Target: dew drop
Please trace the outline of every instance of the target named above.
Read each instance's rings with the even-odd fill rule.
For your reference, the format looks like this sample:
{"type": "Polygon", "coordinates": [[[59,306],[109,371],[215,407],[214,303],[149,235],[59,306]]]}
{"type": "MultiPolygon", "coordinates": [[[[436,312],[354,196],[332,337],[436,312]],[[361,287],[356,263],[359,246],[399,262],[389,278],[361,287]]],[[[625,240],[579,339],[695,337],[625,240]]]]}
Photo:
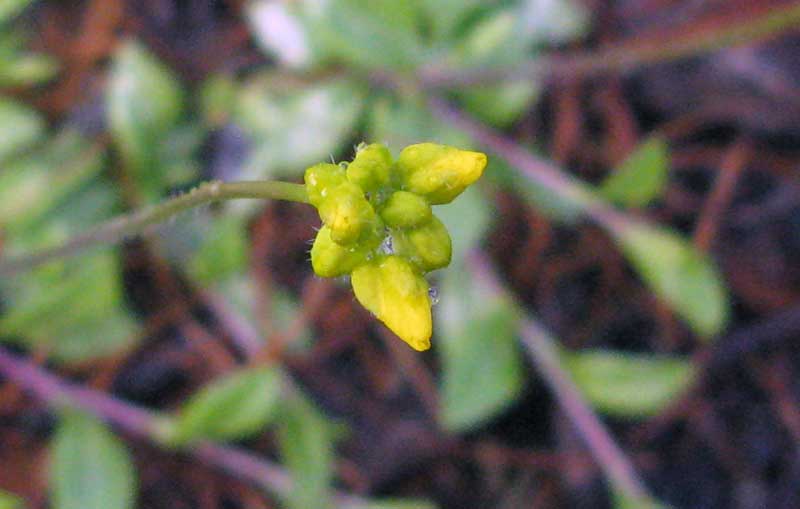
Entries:
{"type": "Polygon", "coordinates": [[[391,235],[387,235],[383,240],[378,250],[383,254],[390,255],[394,253],[393,244],[393,240],[391,235]]]}
{"type": "Polygon", "coordinates": [[[431,286],[428,290],[428,294],[431,305],[432,306],[434,306],[439,303],[440,298],[439,296],[439,292],[437,288],[433,286],[431,286]]]}

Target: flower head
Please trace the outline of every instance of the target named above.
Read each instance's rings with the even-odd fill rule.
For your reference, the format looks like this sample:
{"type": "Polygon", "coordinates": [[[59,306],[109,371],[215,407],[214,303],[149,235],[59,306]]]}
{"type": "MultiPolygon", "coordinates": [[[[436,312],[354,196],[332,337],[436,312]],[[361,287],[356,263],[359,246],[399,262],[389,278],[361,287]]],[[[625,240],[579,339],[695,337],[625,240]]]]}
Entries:
{"type": "Polygon", "coordinates": [[[312,266],[316,274],[323,277],[334,277],[351,274],[351,281],[357,300],[411,347],[420,351],[429,349],[432,330],[429,286],[423,275],[428,272],[449,265],[451,256],[451,239],[445,226],[432,212],[431,206],[450,202],[480,177],[487,163],[485,154],[429,143],[407,146],[395,162],[385,146],[377,144],[359,146],[354,160],[348,164],[319,164],[306,169],[305,183],[310,203],[317,208],[323,223],[311,251],[312,266]]]}

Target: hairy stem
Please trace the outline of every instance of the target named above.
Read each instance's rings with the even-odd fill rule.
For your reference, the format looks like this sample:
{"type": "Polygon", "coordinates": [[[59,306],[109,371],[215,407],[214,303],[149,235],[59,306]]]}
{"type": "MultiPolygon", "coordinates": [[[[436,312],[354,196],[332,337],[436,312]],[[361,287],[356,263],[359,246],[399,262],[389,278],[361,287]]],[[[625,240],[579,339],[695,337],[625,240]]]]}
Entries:
{"type": "Polygon", "coordinates": [[[275,199],[308,203],[305,187],[299,184],[269,181],[222,182],[213,181],[202,184],[190,192],[145,209],[109,221],[88,232],[80,234],[69,239],[62,244],[39,251],[0,261],[0,276],[5,276],[27,270],[49,261],[72,256],[92,247],[117,243],[127,237],[145,232],[147,228],[160,223],[175,215],[195,207],[213,202],[237,199],[275,199]]]}

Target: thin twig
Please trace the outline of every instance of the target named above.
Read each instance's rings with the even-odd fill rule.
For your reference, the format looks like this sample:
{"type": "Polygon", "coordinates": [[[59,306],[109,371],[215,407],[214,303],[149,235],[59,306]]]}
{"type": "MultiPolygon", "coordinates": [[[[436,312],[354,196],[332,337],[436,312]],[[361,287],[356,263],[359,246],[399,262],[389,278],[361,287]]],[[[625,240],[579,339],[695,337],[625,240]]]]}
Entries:
{"type": "Polygon", "coordinates": [[[307,203],[307,198],[304,186],[295,183],[262,181],[224,183],[215,181],[203,184],[186,194],[168,200],[159,204],[107,222],[90,231],[75,236],[58,246],[0,261],[0,276],[6,276],[21,272],[52,260],[73,256],[91,247],[115,244],[130,236],[145,232],[148,227],[158,224],[175,215],[194,207],[218,201],[237,199],[280,199],[307,203]]]}
{"type": "MultiPolygon", "coordinates": [[[[71,384],[61,379],[23,358],[17,357],[0,347],[0,376],[26,390],[42,401],[52,406],[67,406],[80,409],[97,416],[129,434],[158,443],[159,439],[159,424],[162,418],[156,413],[119,400],[105,393],[71,384]]],[[[239,449],[204,440],[191,446],[184,452],[237,478],[252,483],[280,497],[287,496],[294,487],[294,483],[286,471],[274,463],[239,449]]],[[[333,496],[337,507],[347,509],[366,507],[366,501],[359,497],[338,492],[333,496]]]]}
{"type": "Polygon", "coordinates": [[[552,78],[583,76],[624,72],[649,64],[672,61],[708,53],[725,48],[738,46],[768,39],[797,28],[800,23],[800,4],[793,3],[771,8],[764,12],[738,16],[736,21],[685,38],[671,37],[608,48],[593,52],[553,55],[511,66],[489,66],[473,68],[449,68],[440,66],[424,69],[421,73],[420,81],[423,86],[430,89],[487,84],[515,80],[527,80],[547,77],[552,78]]]}
{"type": "MultiPolygon", "coordinates": [[[[613,486],[631,499],[646,505],[651,503],[652,499],[628,458],[596,415],[584,400],[574,382],[562,367],[559,358],[557,343],[538,322],[529,317],[524,317],[521,321],[520,331],[523,344],[529,356],[583,440],[587,448],[613,486]]],[[[501,292],[503,287],[484,255],[476,251],[470,254],[469,265],[473,276],[481,279],[501,292]]]]}

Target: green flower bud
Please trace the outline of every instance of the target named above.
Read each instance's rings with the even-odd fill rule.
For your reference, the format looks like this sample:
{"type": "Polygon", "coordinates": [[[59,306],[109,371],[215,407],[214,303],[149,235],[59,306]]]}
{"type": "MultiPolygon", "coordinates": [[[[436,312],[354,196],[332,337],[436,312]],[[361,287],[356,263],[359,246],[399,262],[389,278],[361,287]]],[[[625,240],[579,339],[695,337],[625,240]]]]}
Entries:
{"type": "Polygon", "coordinates": [[[357,149],[356,155],[353,161],[347,166],[347,179],[360,187],[365,191],[373,192],[380,188],[387,186],[390,181],[390,174],[393,163],[391,154],[387,148],[380,144],[371,144],[369,145],[361,144],[357,149]]]}
{"type": "Polygon", "coordinates": [[[428,293],[429,286],[424,278],[403,258],[396,256],[387,256],[359,266],[352,273],[351,282],[357,299],[365,308],[371,312],[399,337],[405,341],[415,350],[422,351],[430,348],[430,339],[432,332],[431,306],[428,293]]]}
{"type": "Polygon", "coordinates": [[[450,236],[445,226],[436,216],[432,216],[429,222],[414,229],[393,231],[393,248],[395,253],[407,259],[423,272],[427,272],[447,266],[451,262],[452,250],[452,245],[450,236]]]}
{"type": "Polygon", "coordinates": [[[369,234],[380,221],[372,207],[366,199],[360,187],[348,182],[329,190],[318,207],[319,214],[324,224],[330,227],[332,240],[341,244],[350,244],[358,241],[362,234],[369,234]]]}
{"type": "Polygon", "coordinates": [[[487,157],[484,153],[460,150],[452,147],[430,143],[423,143],[409,146],[402,150],[398,159],[398,166],[403,181],[404,189],[426,197],[432,205],[449,203],[468,186],[476,181],[481,175],[487,163],[487,157]]]}
{"type": "Polygon", "coordinates": [[[338,165],[329,163],[321,163],[310,167],[305,171],[304,180],[310,203],[318,208],[331,190],[346,182],[346,177],[345,170],[338,165]]]}
{"type": "Polygon", "coordinates": [[[311,261],[314,272],[321,277],[336,277],[348,274],[356,267],[366,262],[370,246],[343,246],[335,242],[331,237],[331,228],[324,225],[318,232],[311,250],[311,261]]]}
{"type": "Polygon", "coordinates": [[[380,216],[389,227],[398,228],[410,228],[428,222],[432,216],[431,206],[425,199],[418,195],[407,191],[397,191],[390,196],[380,211],[380,216]]]}

